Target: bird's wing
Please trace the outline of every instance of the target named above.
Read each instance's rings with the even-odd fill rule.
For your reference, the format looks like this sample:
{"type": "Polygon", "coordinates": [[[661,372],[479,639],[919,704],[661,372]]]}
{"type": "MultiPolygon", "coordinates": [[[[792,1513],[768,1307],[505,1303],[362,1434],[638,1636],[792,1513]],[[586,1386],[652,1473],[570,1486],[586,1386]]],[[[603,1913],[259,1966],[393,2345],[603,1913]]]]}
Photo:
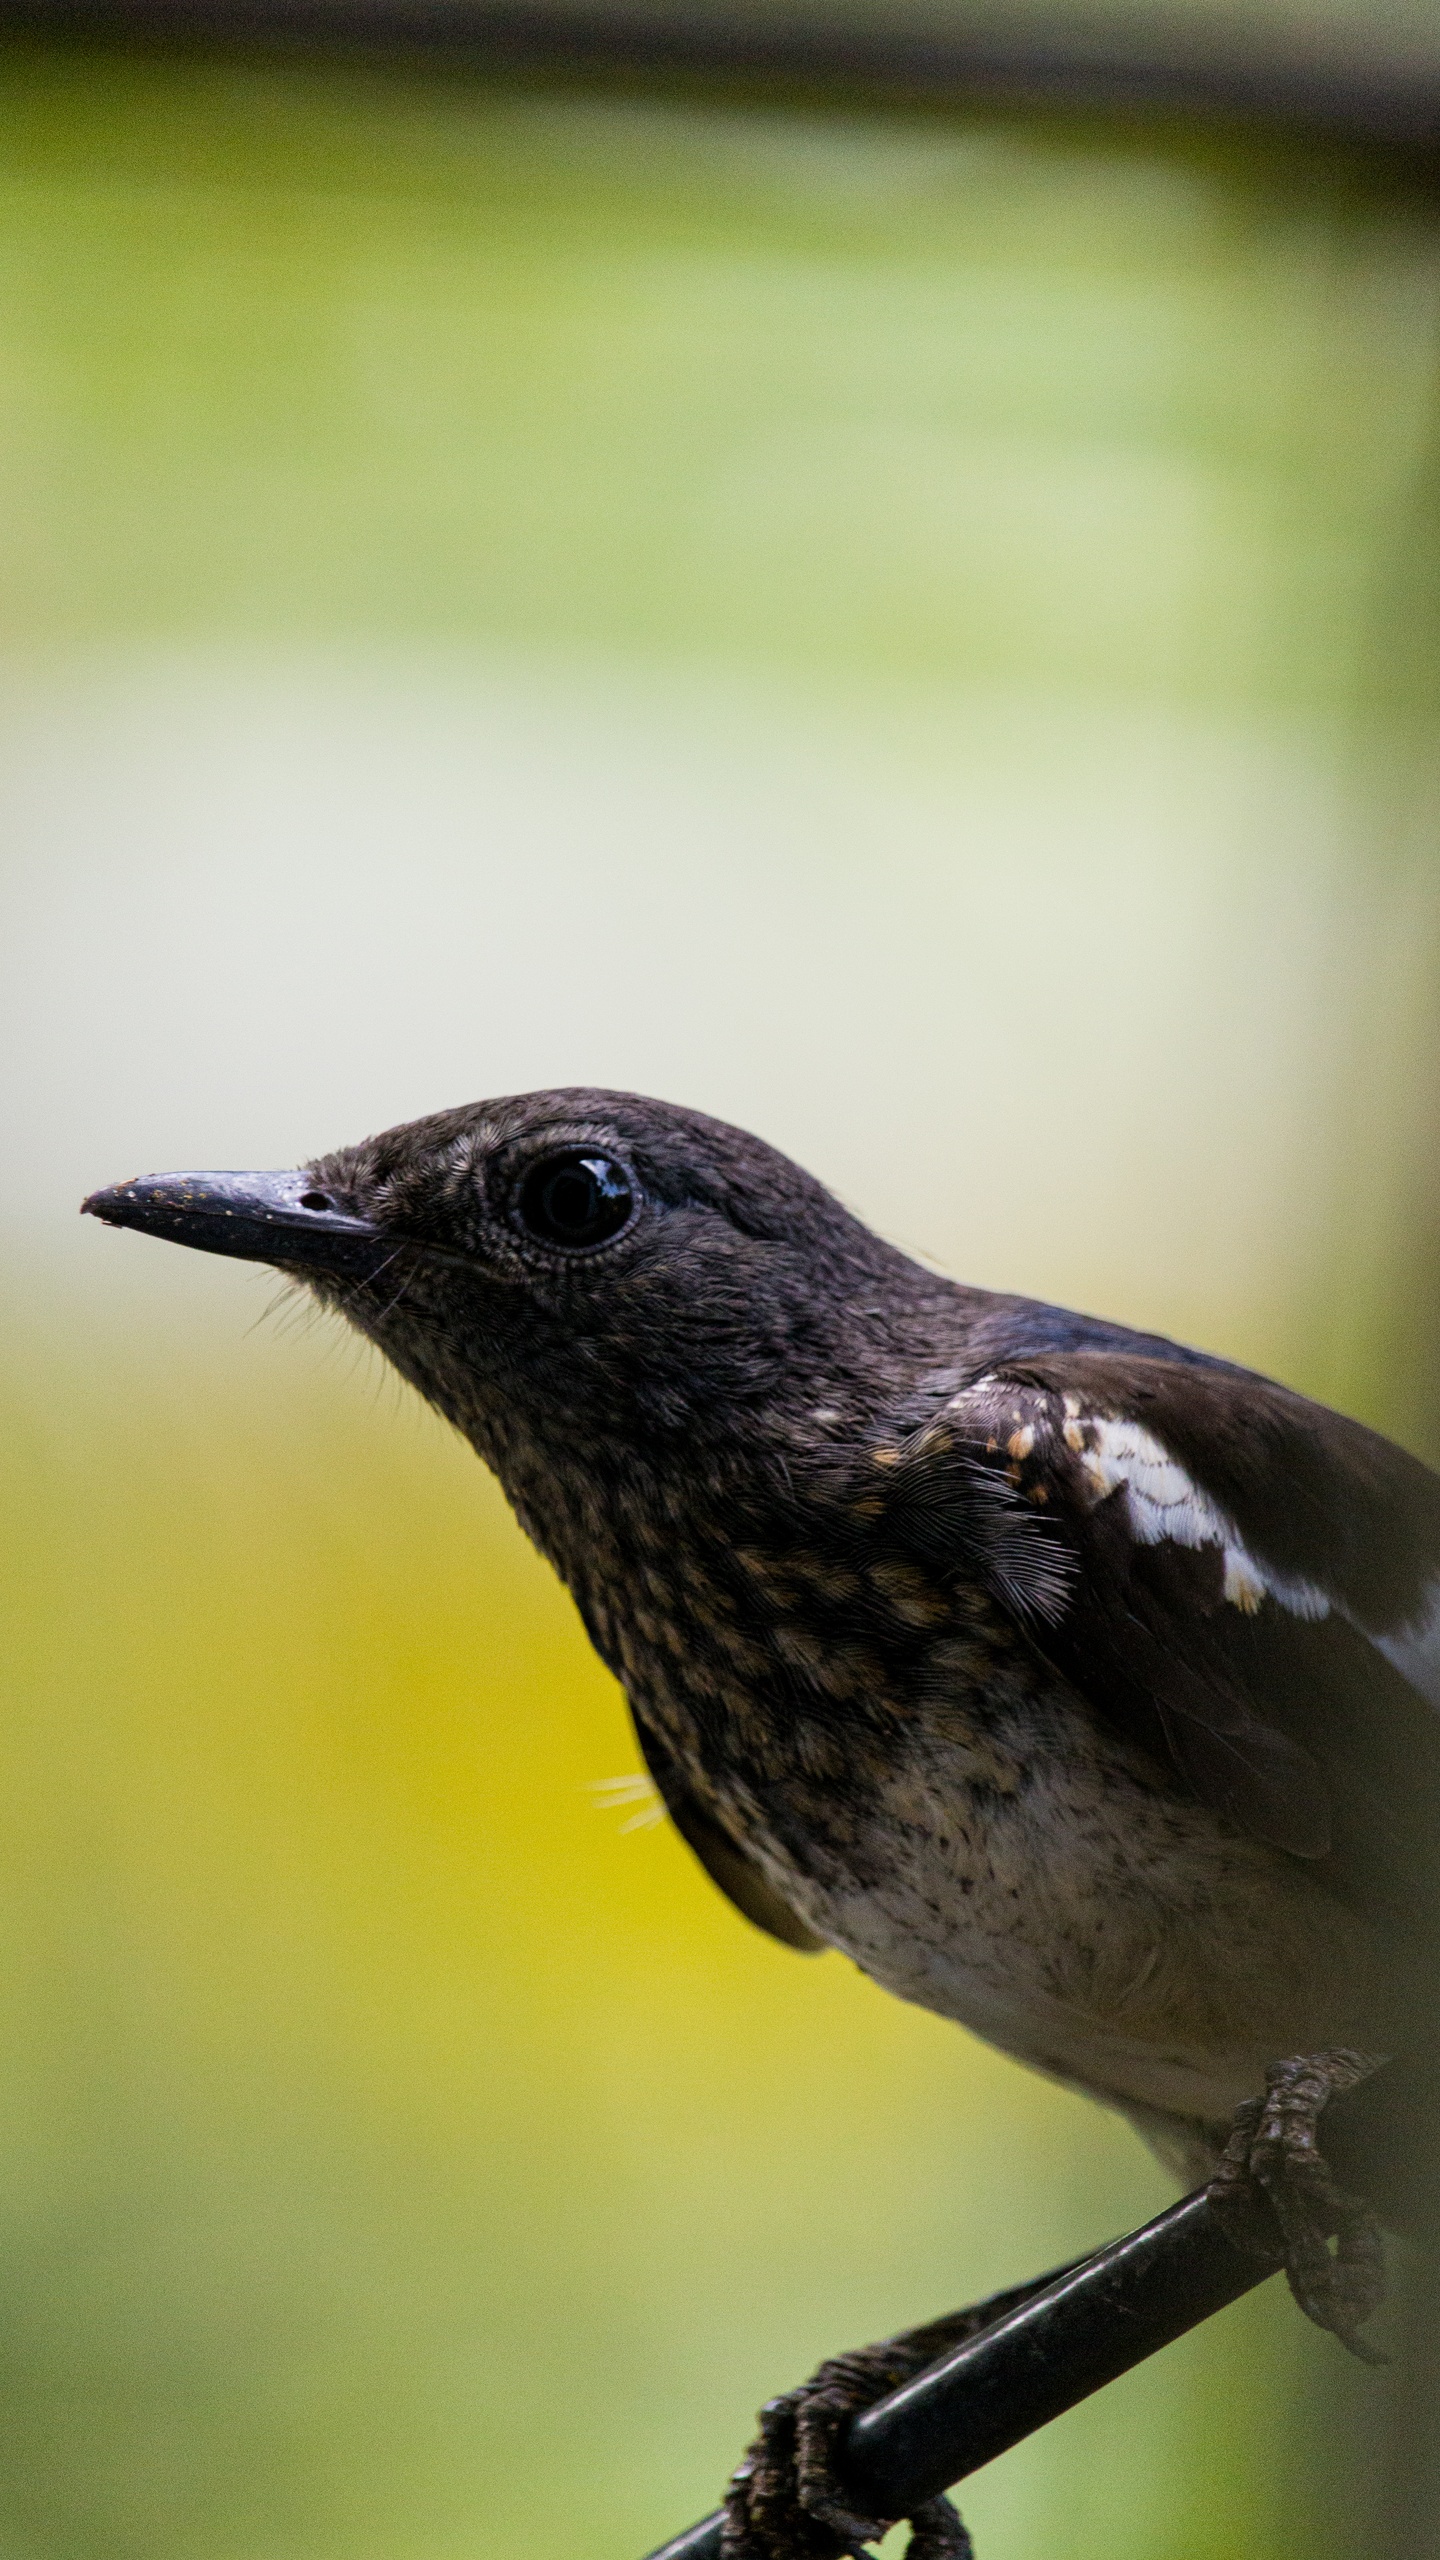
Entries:
{"type": "Polygon", "coordinates": [[[1109,1350],[1071,1350],[1003,1361],[967,1387],[905,1447],[889,1478],[897,1526],[933,1568],[966,1563],[1038,1648],[1112,1722],[1171,1759],[1195,1793],[1254,1834],[1304,1859],[1327,1860],[1337,1883],[1363,1897],[1419,1906],[1433,1865],[1440,1794],[1440,1478],[1389,1442],[1285,1389],[1240,1372],[1109,1350]]]}
{"type": "Polygon", "coordinates": [[[686,1785],[676,1763],[651,1725],[631,1707],[644,1759],[677,1830],[720,1890],[753,1924],[790,1947],[802,1951],[820,1951],[826,1942],[812,1932],[771,1884],[765,1875],[686,1785]]]}

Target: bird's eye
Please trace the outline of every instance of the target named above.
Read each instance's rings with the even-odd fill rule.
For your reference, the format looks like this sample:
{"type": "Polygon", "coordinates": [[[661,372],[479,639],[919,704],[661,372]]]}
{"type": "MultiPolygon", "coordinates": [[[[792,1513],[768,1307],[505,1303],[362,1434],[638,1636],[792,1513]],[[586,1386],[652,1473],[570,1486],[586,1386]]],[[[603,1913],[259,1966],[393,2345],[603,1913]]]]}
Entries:
{"type": "Polygon", "coordinates": [[[568,1150],[543,1157],[530,1168],[520,1184],[517,1201],[518,1220],[528,1234],[548,1244],[574,1249],[592,1248],[611,1240],[629,1222],[635,1203],[632,1182],[622,1166],[605,1155],[588,1151],[568,1150]]]}

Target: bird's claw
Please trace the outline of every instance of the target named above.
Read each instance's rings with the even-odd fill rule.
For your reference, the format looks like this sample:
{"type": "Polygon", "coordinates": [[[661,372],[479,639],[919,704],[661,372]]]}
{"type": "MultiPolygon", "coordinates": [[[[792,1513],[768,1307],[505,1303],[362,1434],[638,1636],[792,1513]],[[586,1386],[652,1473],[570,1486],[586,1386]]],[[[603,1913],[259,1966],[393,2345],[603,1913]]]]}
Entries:
{"type": "MultiPolygon", "coordinates": [[[[760,2432],[732,2477],[725,2499],[721,2544],[722,2560],[838,2560],[838,2554],[861,2554],[898,2520],[861,2514],[849,2502],[836,2474],[837,2451],[853,2418],[993,2316],[988,2305],[873,2347],[842,2355],[825,2362],[804,2386],[768,2402],[760,2412],[760,2432]]],[[[973,2560],[970,2538],[949,2499],[936,2496],[911,2512],[908,2560],[973,2560]]]]}
{"type": "Polygon", "coordinates": [[[839,2428],[834,2414],[824,2406],[824,2390],[805,2387],[766,2403],[759,2413],[759,2433],[732,2477],[725,2494],[721,2560],[836,2560],[836,2554],[856,2552],[882,2537],[887,2523],[852,2512],[833,2492],[827,2455],[839,2428]]]}
{"type": "Polygon", "coordinates": [[[1358,2334],[1383,2300],[1385,2289],[1383,2242],[1375,2215],[1365,2203],[1338,2186],[1320,2148],[1318,2122],[1328,2097],[1365,2079],[1376,2066],[1376,2058],[1343,2048],[1279,2061],[1268,2070],[1266,2095],[1242,2103],[1208,2192],[1229,2236],[1254,2254],[1282,2259],[1292,2294],[1302,2311],[1365,2362],[1384,2363],[1384,2355],[1358,2334]]]}

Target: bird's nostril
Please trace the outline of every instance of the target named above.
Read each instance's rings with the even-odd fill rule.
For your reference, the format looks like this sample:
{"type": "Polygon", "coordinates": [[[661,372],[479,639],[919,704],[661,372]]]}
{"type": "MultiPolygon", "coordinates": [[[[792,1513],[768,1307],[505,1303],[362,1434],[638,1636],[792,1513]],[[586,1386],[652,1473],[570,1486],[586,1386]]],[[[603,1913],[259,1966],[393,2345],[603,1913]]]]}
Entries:
{"type": "Polygon", "coordinates": [[[308,1190],[300,1196],[299,1205],[309,1210],[318,1211],[326,1211],[332,1209],[333,1203],[328,1194],[318,1190],[308,1190]]]}

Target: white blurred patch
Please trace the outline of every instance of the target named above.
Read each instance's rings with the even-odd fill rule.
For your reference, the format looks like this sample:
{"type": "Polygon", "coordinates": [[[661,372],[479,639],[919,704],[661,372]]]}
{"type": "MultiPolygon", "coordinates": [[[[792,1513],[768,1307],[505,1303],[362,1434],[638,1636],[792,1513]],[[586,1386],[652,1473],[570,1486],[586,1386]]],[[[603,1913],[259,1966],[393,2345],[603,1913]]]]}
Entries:
{"type": "MultiPolygon", "coordinates": [[[[1266,1364],[1329,1266],[1347,1125],[1333,1107],[1338,1028],[1370,1001],[1362,953],[1375,876],[1349,868],[1346,789],[1325,739],[1298,729],[1251,733],[1149,707],[881,689],[819,692],[710,674],[465,655],[292,656],[157,653],[0,672],[0,833],[8,890],[0,953],[1,1217],[48,1265],[161,1327],[255,1295],[245,1274],[81,1227],[75,1206],[93,1186],[157,1166],[279,1166],[432,1108],[543,1084],[595,1081],[660,1094],[741,1121],[809,1164],[882,1230],[964,1276],[1167,1328],[1266,1364]]],[[[1402,1050],[1410,1027],[1387,998],[1385,1033],[1402,1050]]]]}

